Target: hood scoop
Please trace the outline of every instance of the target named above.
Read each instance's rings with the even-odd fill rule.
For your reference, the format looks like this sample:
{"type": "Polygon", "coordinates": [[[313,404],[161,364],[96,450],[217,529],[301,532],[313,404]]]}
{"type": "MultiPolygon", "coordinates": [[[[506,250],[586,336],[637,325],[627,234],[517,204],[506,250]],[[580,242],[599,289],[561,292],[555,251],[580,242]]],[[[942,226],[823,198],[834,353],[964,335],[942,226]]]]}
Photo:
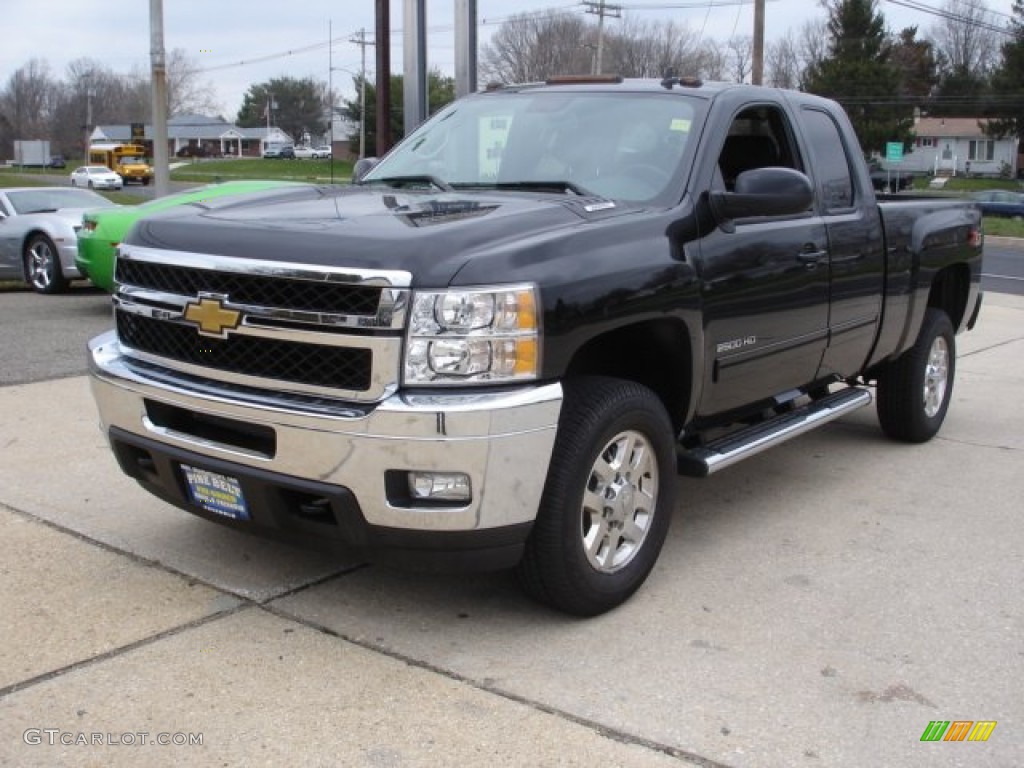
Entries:
{"type": "Polygon", "coordinates": [[[431,200],[409,204],[399,204],[394,195],[384,195],[383,200],[384,206],[411,227],[424,227],[485,216],[499,207],[493,204],[485,204],[470,200],[431,200]]]}

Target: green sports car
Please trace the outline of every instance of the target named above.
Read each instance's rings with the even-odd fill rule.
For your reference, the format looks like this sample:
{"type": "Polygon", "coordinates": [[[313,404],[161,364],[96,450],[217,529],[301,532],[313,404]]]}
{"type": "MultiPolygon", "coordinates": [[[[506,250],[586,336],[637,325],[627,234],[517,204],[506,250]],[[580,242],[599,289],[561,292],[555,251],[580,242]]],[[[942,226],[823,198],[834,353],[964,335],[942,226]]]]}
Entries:
{"type": "Polygon", "coordinates": [[[295,186],[297,182],[266,180],[239,180],[204,186],[153,200],[136,206],[127,206],[89,212],[83,215],[82,228],[78,234],[76,265],[81,274],[88,277],[95,285],[111,293],[114,286],[114,268],[116,248],[133,224],[144,216],[174,206],[204,201],[213,198],[261,191],[286,186],[295,186]]]}

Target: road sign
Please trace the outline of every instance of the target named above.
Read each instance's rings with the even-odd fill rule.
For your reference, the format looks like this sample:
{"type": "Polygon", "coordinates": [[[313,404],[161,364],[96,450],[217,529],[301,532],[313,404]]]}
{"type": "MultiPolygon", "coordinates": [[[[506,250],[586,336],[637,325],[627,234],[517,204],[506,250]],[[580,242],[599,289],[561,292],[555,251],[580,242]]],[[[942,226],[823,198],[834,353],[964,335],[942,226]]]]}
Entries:
{"type": "Polygon", "coordinates": [[[903,142],[887,142],[886,147],[886,161],[892,163],[898,163],[902,161],[903,157],[903,142]]]}

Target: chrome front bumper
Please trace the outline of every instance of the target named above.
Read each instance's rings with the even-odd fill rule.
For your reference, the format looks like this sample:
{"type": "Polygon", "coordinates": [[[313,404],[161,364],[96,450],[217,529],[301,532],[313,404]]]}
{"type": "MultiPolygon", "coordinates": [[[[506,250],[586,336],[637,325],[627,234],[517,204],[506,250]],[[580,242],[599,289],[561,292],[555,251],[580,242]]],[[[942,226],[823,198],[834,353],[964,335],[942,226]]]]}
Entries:
{"type": "Polygon", "coordinates": [[[348,490],[369,526],[424,532],[462,532],[501,528],[532,522],[536,514],[553,448],[563,393],[559,384],[523,387],[497,392],[446,392],[427,395],[395,394],[372,406],[267,397],[257,400],[213,383],[208,386],[134,363],[123,354],[113,331],[91,340],[89,347],[91,383],[104,433],[128,434],[146,441],[237,468],[239,472],[258,471],[348,490]],[[409,471],[463,472],[471,479],[471,501],[457,506],[395,501],[384,475],[409,471]],[[218,438],[217,433],[191,434],[153,416],[169,409],[244,425],[273,436],[266,448],[218,438]]]}

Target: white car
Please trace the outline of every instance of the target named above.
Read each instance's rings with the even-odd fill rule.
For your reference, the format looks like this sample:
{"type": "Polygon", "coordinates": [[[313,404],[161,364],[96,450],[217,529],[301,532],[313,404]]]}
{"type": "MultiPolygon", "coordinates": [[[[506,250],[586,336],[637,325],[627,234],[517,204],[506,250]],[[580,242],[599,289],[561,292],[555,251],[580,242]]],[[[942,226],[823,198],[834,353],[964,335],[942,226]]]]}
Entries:
{"type": "Polygon", "coordinates": [[[120,190],[123,186],[123,180],[120,175],[104,166],[90,165],[77,168],[70,174],[71,187],[86,187],[90,189],[109,189],[120,190]]]}
{"type": "Polygon", "coordinates": [[[298,159],[318,159],[320,156],[315,148],[303,146],[296,146],[294,149],[294,156],[298,159]]]}
{"type": "Polygon", "coordinates": [[[332,156],[332,148],[329,146],[324,145],[324,146],[315,147],[314,150],[317,154],[319,158],[326,159],[330,159],[332,156]]]}

